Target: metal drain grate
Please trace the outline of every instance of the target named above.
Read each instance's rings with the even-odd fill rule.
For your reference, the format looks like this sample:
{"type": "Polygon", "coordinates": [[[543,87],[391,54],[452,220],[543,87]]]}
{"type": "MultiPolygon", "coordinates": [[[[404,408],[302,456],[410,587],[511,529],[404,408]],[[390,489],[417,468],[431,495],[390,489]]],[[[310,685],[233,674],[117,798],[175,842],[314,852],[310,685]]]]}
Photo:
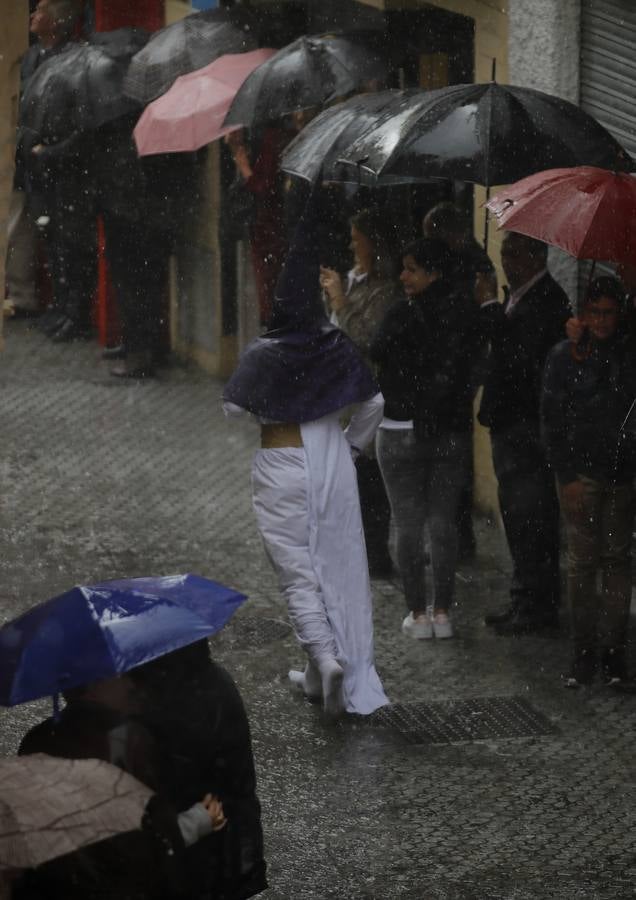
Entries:
{"type": "Polygon", "coordinates": [[[246,616],[236,618],[224,631],[225,636],[236,646],[244,648],[258,647],[268,643],[288,637],[291,633],[291,628],[289,624],[280,620],[262,617],[251,617],[246,616]]]}
{"type": "Polygon", "coordinates": [[[423,703],[396,704],[381,708],[373,717],[373,725],[395,729],[411,743],[442,744],[486,740],[507,739],[554,734],[558,731],[547,718],[531,706],[525,699],[518,697],[493,697],[466,700],[423,703]]]}

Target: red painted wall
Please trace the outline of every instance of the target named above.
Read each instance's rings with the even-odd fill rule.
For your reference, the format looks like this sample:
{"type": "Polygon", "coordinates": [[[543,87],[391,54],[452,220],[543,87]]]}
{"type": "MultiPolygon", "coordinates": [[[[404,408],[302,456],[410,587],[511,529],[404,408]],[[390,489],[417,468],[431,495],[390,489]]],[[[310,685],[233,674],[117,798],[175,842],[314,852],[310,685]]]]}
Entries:
{"type": "Polygon", "coordinates": [[[162,28],[165,22],[164,0],[110,0],[94,0],[95,18],[95,27],[97,31],[111,30],[122,27],[142,27],[152,31],[162,28]]]}

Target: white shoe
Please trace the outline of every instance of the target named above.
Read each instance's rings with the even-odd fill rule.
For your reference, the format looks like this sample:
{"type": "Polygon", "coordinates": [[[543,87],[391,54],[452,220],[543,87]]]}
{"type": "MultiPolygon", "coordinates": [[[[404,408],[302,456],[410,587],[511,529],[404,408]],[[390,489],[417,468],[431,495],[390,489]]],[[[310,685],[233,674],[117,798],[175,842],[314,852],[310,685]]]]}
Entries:
{"type": "Polygon", "coordinates": [[[447,639],[452,638],[454,633],[451,621],[449,617],[446,613],[438,613],[433,616],[432,623],[432,629],[436,639],[447,639]]]}
{"type": "Polygon", "coordinates": [[[419,640],[431,639],[433,636],[433,628],[430,618],[425,614],[419,614],[415,619],[411,611],[403,621],[402,626],[402,630],[404,634],[419,640]]]}

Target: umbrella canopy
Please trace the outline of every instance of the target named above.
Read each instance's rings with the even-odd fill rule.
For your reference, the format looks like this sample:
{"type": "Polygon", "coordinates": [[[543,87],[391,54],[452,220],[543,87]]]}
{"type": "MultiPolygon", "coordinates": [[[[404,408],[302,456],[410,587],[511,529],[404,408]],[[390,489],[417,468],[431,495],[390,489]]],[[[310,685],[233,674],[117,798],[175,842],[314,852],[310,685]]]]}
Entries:
{"type": "Polygon", "coordinates": [[[404,92],[396,96],[393,104],[379,116],[377,126],[368,130],[343,153],[350,166],[358,167],[371,183],[380,176],[393,175],[409,176],[416,180],[423,175],[456,179],[487,185],[506,184],[538,171],[557,166],[589,165],[626,168],[634,165],[625,150],[595,119],[578,107],[562,99],[531,89],[493,83],[456,85],[429,92],[418,90],[404,92]]]}
{"type": "Polygon", "coordinates": [[[166,577],[129,579],[76,587],[33,608],[0,629],[0,705],[13,705],[45,696],[123,672],[219,631],[247,597],[229,588],[196,575],[178,575],[166,577]]]}
{"type": "Polygon", "coordinates": [[[0,868],[16,869],[36,867],[48,861],[123,832],[140,828],[145,806],[153,792],[128,774],[110,764],[96,759],[70,760],[55,758],[42,754],[0,759],[0,868]]]}
{"type": "Polygon", "coordinates": [[[111,32],[93,34],[88,44],[72,43],[43,63],[28,81],[21,103],[20,124],[46,143],[56,143],[77,132],[96,129],[105,123],[136,110],[137,104],[124,95],[122,84],[130,59],[145,44],[148,34],[140,29],[119,29],[111,32]]]}
{"type": "Polygon", "coordinates": [[[124,89],[128,95],[145,105],[166,92],[178,77],[204,67],[223,55],[241,53],[257,48],[252,20],[242,7],[234,7],[230,10],[214,9],[190,15],[156,32],[143,50],[133,58],[124,83],[124,89]]]}
{"type": "Polygon", "coordinates": [[[224,124],[252,127],[256,124],[281,118],[297,110],[321,106],[362,87],[366,81],[384,76],[385,68],[381,53],[367,41],[359,37],[332,35],[320,36],[303,36],[280,50],[269,60],[250,75],[239,90],[226,117],[224,124]]]}
{"type": "MultiPolygon", "coordinates": [[[[313,183],[320,177],[326,181],[334,179],[339,160],[355,140],[375,126],[386,110],[392,106],[397,96],[402,96],[403,92],[391,90],[357,95],[326,109],[304,127],[299,134],[283,151],[280,167],[283,171],[313,183]]],[[[349,166],[339,173],[338,180],[349,179],[356,184],[359,179],[356,167],[349,166]]],[[[405,178],[387,176],[381,179],[383,184],[398,183],[403,180],[412,181],[410,177],[405,178]]]]}
{"type": "Polygon", "coordinates": [[[577,167],[540,172],[507,187],[488,202],[487,207],[495,216],[499,227],[528,235],[560,248],[578,259],[606,260],[618,263],[636,261],[636,231],[633,224],[636,219],[636,180],[634,176],[592,167],[577,167]]]}
{"type": "Polygon", "coordinates": [[[264,48],[241,54],[222,56],[206,67],[184,76],[180,76],[169,90],[146,108],[134,130],[134,137],[140,156],[161,153],[194,151],[231,131],[237,126],[223,127],[222,123],[236,92],[249,74],[273,55],[276,50],[264,48]]]}

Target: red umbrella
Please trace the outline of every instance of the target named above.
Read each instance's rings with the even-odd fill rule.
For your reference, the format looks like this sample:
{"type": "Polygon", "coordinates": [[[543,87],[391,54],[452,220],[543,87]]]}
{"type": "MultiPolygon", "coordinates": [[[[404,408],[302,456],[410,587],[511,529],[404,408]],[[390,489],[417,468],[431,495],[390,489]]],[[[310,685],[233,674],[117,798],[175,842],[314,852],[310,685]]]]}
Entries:
{"type": "Polygon", "coordinates": [[[203,68],[178,78],[170,89],[146,108],[134,130],[134,136],[140,156],[160,153],[194,151],[236,129],[236,125],[223,128],[222,123],[233,99],[248,75],[273,55],[276,51],[267,47],[246,53],[225,55],[203,68]]]}
{"type": "Polygon", "coordinates": [[[605,260],[617,263],[636,262],[636,178],[631,175],[593,167],[582,166],[547,170],[518,181],[495,195],[486,205],[496,218],[499,227],[533,237],[560,248],[577,259],[605,260]]]}

